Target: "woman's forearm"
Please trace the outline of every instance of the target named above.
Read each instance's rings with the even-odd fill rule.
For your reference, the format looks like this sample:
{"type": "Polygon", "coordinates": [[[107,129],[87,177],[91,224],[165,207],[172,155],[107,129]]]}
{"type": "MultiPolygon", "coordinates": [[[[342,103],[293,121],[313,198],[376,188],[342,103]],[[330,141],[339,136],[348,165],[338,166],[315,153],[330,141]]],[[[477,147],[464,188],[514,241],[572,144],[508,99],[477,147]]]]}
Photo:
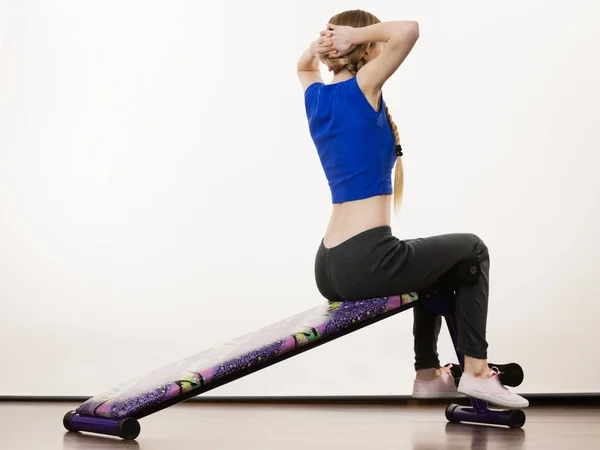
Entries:
{"type": "Polygon", "coordinates": [[[319,57],[316,51],[318,47],[317,41],[313,41],[310,45],[301,56],[297,64],[297,71],[319,71],[319,57]]]}
{"type": "Polygon", "coordinates": [[[357,28],[353,29],[352,42],[357,45],[375,42],[388,42],[391,38],[399,36],[412,36],[415,34],[418,36],[419,31],[417,22],[413,21],[396,21],[392,22],[384,22],[365,27],[357,28]]]}

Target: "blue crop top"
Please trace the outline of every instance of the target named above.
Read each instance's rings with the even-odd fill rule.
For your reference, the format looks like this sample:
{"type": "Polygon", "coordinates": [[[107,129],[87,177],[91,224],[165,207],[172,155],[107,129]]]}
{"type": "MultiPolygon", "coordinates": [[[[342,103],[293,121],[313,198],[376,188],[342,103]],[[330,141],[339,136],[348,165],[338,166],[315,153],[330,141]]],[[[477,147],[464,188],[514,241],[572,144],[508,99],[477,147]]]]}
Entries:
{"type": "Polygon", "coordinates": [[[328,85],[318,82],[312,84],[305,90],[305,106],[310,132],[330,187],[333,204],[368,198],[373,196],[392,193],[391,171],[396,160],[395,149],[395,139],[385,112],[385,104],[382,97],[379,113],[372,107],[359,87],[355,77],[345,81],[328,85]]]}

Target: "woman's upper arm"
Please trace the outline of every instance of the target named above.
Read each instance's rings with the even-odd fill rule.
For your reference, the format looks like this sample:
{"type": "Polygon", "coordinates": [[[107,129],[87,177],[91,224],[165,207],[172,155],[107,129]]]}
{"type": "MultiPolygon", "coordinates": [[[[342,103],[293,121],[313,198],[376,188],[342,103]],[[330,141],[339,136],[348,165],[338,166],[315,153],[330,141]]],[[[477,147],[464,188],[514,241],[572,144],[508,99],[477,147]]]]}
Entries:
{"type": "Polygon", "coordinates": [[[409,28],[405,28],[388,40],[381,54],[367,64],[358,71],[357,76],[357,81],[364,93],[374,93],[379,91],[387,80],[396,71],[406,58],[411,51],[419,37],[419,30],[418,23],[414,21],[414,25],[409,28]]]}
{"type": "Polygon", "coordinates": [[[318,82],[323,82],[323,80],[320,71],[298,71],[297,73],[300,81],[302,85],[304,92],[311,84],[318,82]]]}
{"type": "Polygon", "coordinates": [[[316,81],[310,84],[304,91],[304,97],[305,107],[306,111],[309,116],[313,113],[315,108],[317,99],[317,95],[319,87],[323,86],[323,81],[316,81]]]}

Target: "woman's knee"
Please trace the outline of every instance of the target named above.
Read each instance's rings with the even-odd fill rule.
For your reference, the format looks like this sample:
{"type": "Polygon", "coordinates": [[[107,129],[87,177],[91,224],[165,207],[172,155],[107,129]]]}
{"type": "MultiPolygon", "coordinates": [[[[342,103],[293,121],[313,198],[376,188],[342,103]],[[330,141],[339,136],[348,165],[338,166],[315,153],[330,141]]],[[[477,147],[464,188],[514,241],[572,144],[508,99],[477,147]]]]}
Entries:
{"type": "Polygon", "coordinates": [[[469,242],[472,247],[473,256],[482,259],[489,259],[489,250],[485,242],[478,235],[470,233],[472,234],[467,234],[469,242]]]}

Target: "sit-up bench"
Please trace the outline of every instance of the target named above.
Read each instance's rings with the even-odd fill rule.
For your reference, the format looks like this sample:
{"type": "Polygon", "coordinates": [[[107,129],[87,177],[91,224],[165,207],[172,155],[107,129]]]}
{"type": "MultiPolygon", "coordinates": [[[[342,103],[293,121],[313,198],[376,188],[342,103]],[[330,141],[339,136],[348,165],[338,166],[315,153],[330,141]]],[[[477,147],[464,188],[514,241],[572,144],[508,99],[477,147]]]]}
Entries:
{"type": "MultiPolygon", "coordinates": [[[[473,282],[479,275],[479,267],[475,260],[465,260],[457,266],[443,283],[422,293],[409,293],[349,302],[327,302],[282,321],[217,347],[202,352],[93,397],[65,415],[62,423],[68,431],[82,431],[117,436],[126,439],[135,439],[140,433],[139,419],[250,374],[303,352],[319,346],[416,306],[429,308],[444,316],[456,349],[457,335],[453,309],[454,294],[453,287],[458,283],[473,282]]],[[[446,410],[446,418],[454,423],[462,421],[522,427],[525,421],[525,414],[520,410],[491,410],[485,401],[471,399],[472,407],[450,405],[446,410]]],[[[464,355],[457,353],[462,368],[464,355]]]]}

